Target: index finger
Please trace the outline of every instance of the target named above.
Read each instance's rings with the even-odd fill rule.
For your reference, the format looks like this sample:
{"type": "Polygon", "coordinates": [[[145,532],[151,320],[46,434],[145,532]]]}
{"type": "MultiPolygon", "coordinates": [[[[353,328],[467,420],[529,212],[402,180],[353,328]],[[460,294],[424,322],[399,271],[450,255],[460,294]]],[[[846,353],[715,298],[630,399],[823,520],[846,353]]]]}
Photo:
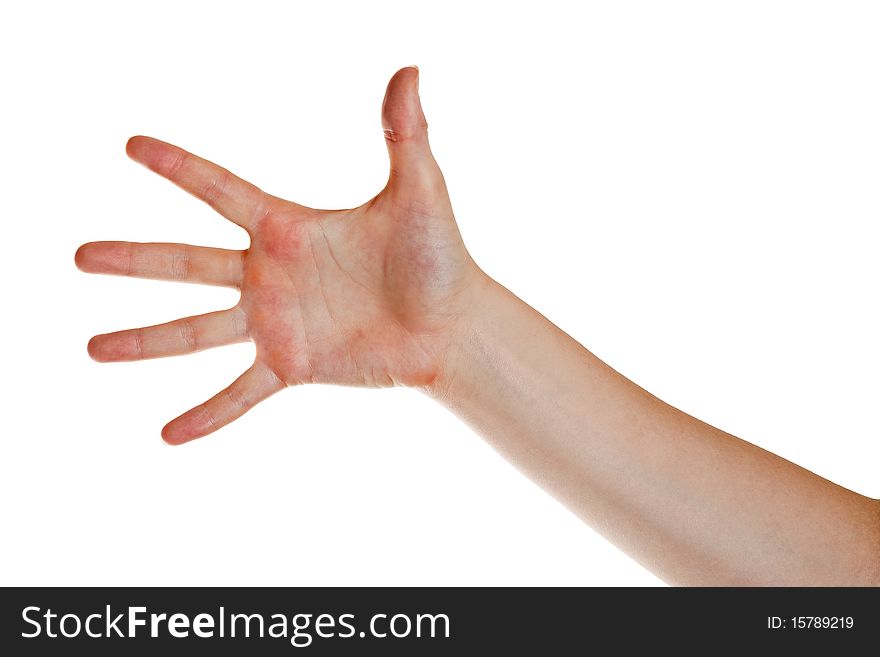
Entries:
{"type": "Polygon", "coordinates": [[[236,176],[226,169],[175,146],[151,137],[136,136],[127,141],[126,150],[129,157],[169,180],[191,194],[205,202],[223,216],[247,230],[251,230],[266,212],[270,197],[256,186],[236,176]]]}

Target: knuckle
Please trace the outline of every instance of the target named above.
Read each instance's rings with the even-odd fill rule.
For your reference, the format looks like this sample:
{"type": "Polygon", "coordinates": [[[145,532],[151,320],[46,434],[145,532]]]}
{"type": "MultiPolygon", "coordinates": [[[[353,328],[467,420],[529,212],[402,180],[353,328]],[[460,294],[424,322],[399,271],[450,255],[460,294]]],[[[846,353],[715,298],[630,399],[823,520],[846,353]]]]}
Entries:
{"type": "Polygon", "coordinates": [[[263,193],[259,197],[258,202],[255,204],[250,223],[255,227],[260,225],[273,211],[273,207],[267,194],[263,193]]]}
{"type": "Polygon", "coordinates": [[[189,250],[186,246],[182,246],[179,250],[175,251],[172,256],[172,276],[174,280],[181,281],[185,281],[190,277],[191,261],[189,250]]]}
{"type": "Polygon", "coordinates": [[[212,431],[218,427],[218,422],[216,416],[212,410],[208,402],[201,404],[198,408],[204,425],[212,431]]]}
{"type": "Polygon", "coordinates": [[[125,266],[124,270],[126,276],[131,276],[133,273],[134,261],[135,257],[134,254],[135,246],[130,242],[126,242],[125,253],[124,260],[125,258],[125,266]]]}
{"type": "Polygon", "coordinates": [[[144,340],[143,329],[135,329],[133,334],[135,350],[135,354],[138,359],[143,359],[145,355],[143,344],[144,340]]]}
{"type": "Polygon", "coordinates": [[[233,312],[233,334],[237,337],[247,337],[249,334],[247,316],[244,310],[239,305],[233,312]]]}
{"type": "Polygon", "coordinates": [[[179,151],[167,167],[165,173],[166,177],[170,179],[175,179],[183,167],[187,159],[188,155],[185,151],[179,151]]]}
{"type": "Polygon", "coordinates": [[[249,406],[247,399],[243,393],[233,387],[230,387],[225,390],[225,396],[230,405],[238,412],[246,410],[249,406]]]}
{"type": "Polygon", "coordinates": [[[198,347],[197,332],[193,323],[190,319],[182,319],[178,324],[179,335],[184,348],[191,351],[195,351],[198,347]]]}
{"type": "Polygon", "coordinates": [[[216,205],[221,198],[225,195],[225,191],[228,184],[229,177],[229,173],[223,170],[212,177],[204,189],[201,195],[202,200],[212,206],[216,205]]]}

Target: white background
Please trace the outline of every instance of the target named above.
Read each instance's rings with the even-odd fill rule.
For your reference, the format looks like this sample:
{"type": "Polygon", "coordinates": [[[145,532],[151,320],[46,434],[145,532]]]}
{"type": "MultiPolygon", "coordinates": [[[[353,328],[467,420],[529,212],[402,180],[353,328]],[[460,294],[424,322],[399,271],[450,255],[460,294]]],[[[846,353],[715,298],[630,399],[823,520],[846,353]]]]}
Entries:
{"type": "Polygon", "coordinates": [[[0,584],[240,585],[437,584],[653,585],[662,583],[616,550],[497,456],[453,416],[415,391],[303,387],[284,391],[211,438],[175,449],[160,442],[162,424],[225,386],[252,361],[251,344],[152,362],[98,365],[84,349],[90,335],[232,306],[236,295],[229,290],[92,276],[76,271],[72,253],[89,240],[177,241],[243,249],[247,236],[192,198],[124,157],[130,134],[156,135],[216,161],[272,192],[318,208],[359,205],[381,189],[388,171],[378,112],[387,80],[399,67],[417,63],[434,152],[444,170],[465,242],[481,266],[619,370],[670,403],[866,495],[880,496],[878,435],[880,148],[880,18],[876,3],[752,2],[479,3],[155,2],[144,3],[24,2],[0,15],[3,321],[2,438],[0,445],[0,584]]]}

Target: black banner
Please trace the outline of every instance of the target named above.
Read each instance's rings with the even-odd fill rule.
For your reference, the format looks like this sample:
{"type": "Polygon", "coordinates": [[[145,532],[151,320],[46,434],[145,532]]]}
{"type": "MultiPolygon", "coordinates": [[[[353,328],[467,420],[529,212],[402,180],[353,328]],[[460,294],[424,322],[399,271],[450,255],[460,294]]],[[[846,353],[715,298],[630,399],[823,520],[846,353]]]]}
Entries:
{"type": "Polygon", "coordinates": [[[811,649],[847,655],[858,648],[880,645],[880,589],[788,588],[784,589],[480,588],[2,588],[0,649],[4,655],[49,655],[58,654],[121,655],[144,649],[164,655],[186,655],[228,647],[243,654],[330,654],[441,655],[466,650],[486,650],[496,654],[590,653],[608,647],[615,652],[649,648],[710,652],[735,649],[811,649]]]}

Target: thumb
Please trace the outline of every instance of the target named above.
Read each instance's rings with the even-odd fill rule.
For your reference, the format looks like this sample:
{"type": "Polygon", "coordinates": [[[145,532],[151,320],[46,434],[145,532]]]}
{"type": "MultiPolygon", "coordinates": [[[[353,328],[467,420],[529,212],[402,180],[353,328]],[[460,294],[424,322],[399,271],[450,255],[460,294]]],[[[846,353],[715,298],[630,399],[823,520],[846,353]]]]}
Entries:
{"type": "Polygon", "coordinates": [[[411,66],[400,70],[389,80],[382,108],[382,123],[390,158],[391,168],[391,179],[412,182],[429,182],[440,173],[429,146],[427,134],[427,123],[422,109],[418,91],[419,72],[417,67],[411,66]]]}

